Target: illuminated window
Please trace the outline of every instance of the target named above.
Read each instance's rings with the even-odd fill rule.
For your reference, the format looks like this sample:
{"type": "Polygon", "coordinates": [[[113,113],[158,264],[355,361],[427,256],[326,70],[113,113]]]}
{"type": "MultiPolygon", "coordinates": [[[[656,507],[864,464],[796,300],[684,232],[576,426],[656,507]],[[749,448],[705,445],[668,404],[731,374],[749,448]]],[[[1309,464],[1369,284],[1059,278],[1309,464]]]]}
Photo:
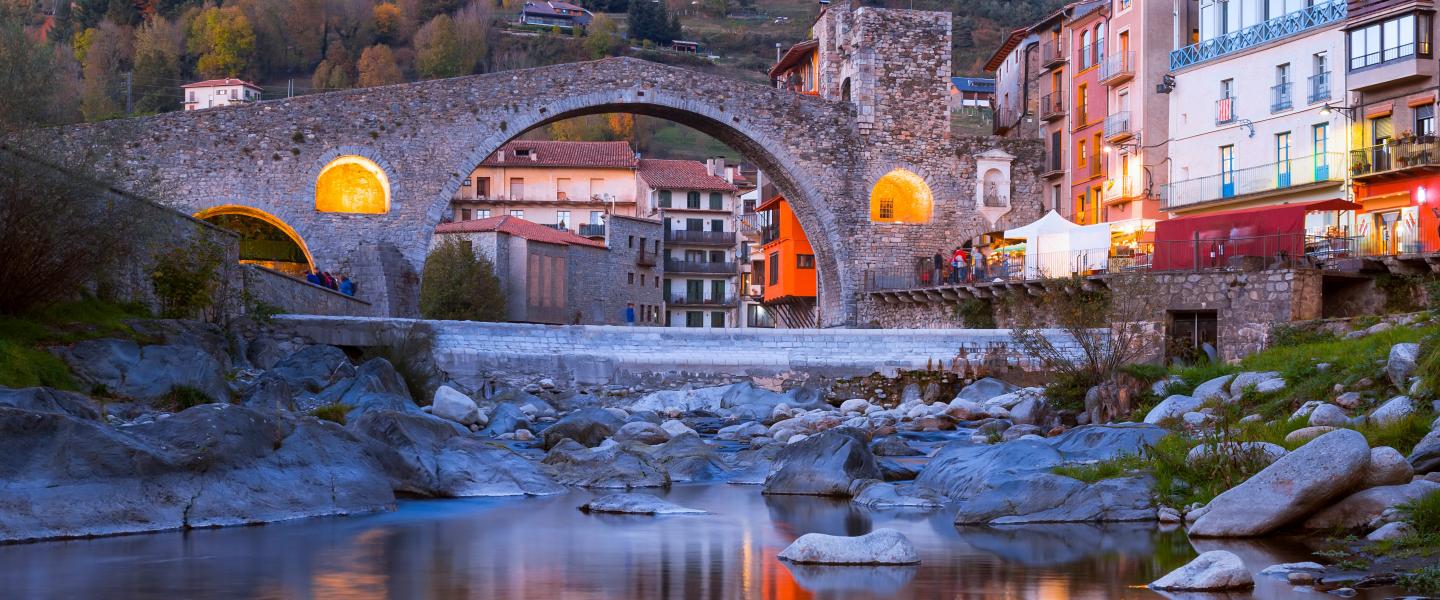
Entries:
{"type": "Polygon", "coordinates": [[[383,214],[388,212],[390,207],[390,184],[384,171],[371,160],[358,156],[349,155],[339,157],[327,165],[317,178],[315,206],[317,211],[326,212],[364,214],[383,214]]]}
{"type": "Polygon", "coordinates": [[[933,203],[931,191],[923,179],[913,172],[897,169],[886,174],[877,181],[872,189],[870,197],[871,217],[872,222],[917,223],[929,222],[933,203]]]}

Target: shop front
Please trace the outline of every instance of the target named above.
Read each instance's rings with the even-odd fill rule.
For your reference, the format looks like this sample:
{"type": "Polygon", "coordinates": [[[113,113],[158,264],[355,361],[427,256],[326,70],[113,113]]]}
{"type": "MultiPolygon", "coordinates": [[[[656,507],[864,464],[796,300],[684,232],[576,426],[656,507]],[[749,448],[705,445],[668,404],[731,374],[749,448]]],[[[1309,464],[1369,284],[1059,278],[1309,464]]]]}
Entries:
{"type": "Polygon", "coordinates": [[[1362,253],[1368,256],[1379,256],[1440,253],[1440,175],[1428,175],[1395,180],[1355,184],[1355,200],[1362,208],[1357,215],[1355,235],[1362,253]]]}

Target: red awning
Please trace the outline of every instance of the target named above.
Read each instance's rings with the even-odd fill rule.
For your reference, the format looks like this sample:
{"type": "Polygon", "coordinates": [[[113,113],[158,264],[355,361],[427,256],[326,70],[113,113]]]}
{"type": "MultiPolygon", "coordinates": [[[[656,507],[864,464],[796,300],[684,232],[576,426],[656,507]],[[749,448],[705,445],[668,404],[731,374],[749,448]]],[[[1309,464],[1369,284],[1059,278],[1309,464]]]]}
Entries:
{"type": "Polygon", "coordinates": [[[1155,228],[1155,254],[1152,268],[1160,270],[1187,269],[1194,268],[1198,259],[1202,266],[1223,266],[1229,258],[1240,256],[1273,257],[1280,254],[1295,256],[1304,254],[1305,234],[1305,215],[1310,212],[1329,211],[1353,211],[1362,209],[1361,205],[1339,199],[1334,199],[1232,210],[1183,217],[1157,222],[1155,228]]]}

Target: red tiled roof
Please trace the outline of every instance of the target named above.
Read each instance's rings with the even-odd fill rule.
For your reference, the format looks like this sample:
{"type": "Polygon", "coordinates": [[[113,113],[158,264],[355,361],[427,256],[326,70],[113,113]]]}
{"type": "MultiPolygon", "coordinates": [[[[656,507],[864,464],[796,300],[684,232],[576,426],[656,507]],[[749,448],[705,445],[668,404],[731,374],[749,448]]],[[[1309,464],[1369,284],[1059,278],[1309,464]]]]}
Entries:
{"type": "Polygon", "coordinates": [[[533,241],[562,245],[579,245],[607,249],[606,244],[602,241],[588,239],[571,232],[560,230],[508,215],[440,224],[436,229],[436,233],[456,233],[501,232],[533,241]]]}
{"type": "Polygon", "coordinates": [[[676,189],[704,191],[737,191],[736,186],[719,177],[711,175],[707,172],[705,164],[696,161],[680,160],[640,159],[638,175],[653,189],[676,189]]]}
{"type": "Polygon", "coordinates": [[[818,40],[812,39],[797,43],[791,46],[774,66],[769,70],[769,77],[776,77],[782,72],[797,64],[810,54],[815,51],[818,46],[818,40]]]}
{"type": "Polygon", "coordinates": [[[224,79],[214,79],[187,84],[180,87],[184,88],[209,87],[240,85],[258,90],[263,90],[258,85],[239,79],[228,78],[224,79]]]}
{"type": "Polygon", "coordinates": [[[588,167],[611,168],[635,168],[637,161],[633,150],[626,141],[602,142],[515,140],[507,143],[498,151],[488,156],[480,165],[490,167],[588,167]],[[530,156],[521,156],[516,151],[528,151],[530,156]],[[504,160],[498,160],[503,152],[504,160]]]}

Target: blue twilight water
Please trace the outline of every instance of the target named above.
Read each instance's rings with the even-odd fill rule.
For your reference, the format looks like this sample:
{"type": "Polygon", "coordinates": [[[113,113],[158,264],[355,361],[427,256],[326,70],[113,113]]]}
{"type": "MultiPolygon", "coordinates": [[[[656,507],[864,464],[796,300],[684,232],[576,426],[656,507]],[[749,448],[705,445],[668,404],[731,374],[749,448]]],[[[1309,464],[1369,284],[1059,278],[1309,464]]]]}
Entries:
{"type": "MultiPolygon", "coordinates": [[[[707,510],[707,515],[657,517],[586,515],[575,508],[600,493],[580,491],[544,498],[469,499],[401,502],[397,512],[362,517],[315,519],[253,527],[161,533],[97,539],[0,546],[0,598],[262,598],[266,599],[325,598],[801,599],[808,598],[1160,598],[1141,587],[1198,554],[1180,531],[1161,532],[1153,525],[1062,525],[956,529],[945,511],[925,513],[868,510],[822,498],[761,496],[758,487],[712,484],[679,486],[655,493],[677,504],[707,510]],[[802,567],[777,560],[775,555],[803,532],[856,535],[881,527],[897,528],[916,544],[923,561],[918,567],[802,567]]],[[[1308,549],[1276,543],[1225,542],[1199,548],[1237,551],[1253,571],[1278,562],[1311,560],[1308,549]]],[[[1327,595],[1296,592],[1279,580],[1261,578],[1255,596],[1270,598],[1323,598],[1327,595]]]]}

